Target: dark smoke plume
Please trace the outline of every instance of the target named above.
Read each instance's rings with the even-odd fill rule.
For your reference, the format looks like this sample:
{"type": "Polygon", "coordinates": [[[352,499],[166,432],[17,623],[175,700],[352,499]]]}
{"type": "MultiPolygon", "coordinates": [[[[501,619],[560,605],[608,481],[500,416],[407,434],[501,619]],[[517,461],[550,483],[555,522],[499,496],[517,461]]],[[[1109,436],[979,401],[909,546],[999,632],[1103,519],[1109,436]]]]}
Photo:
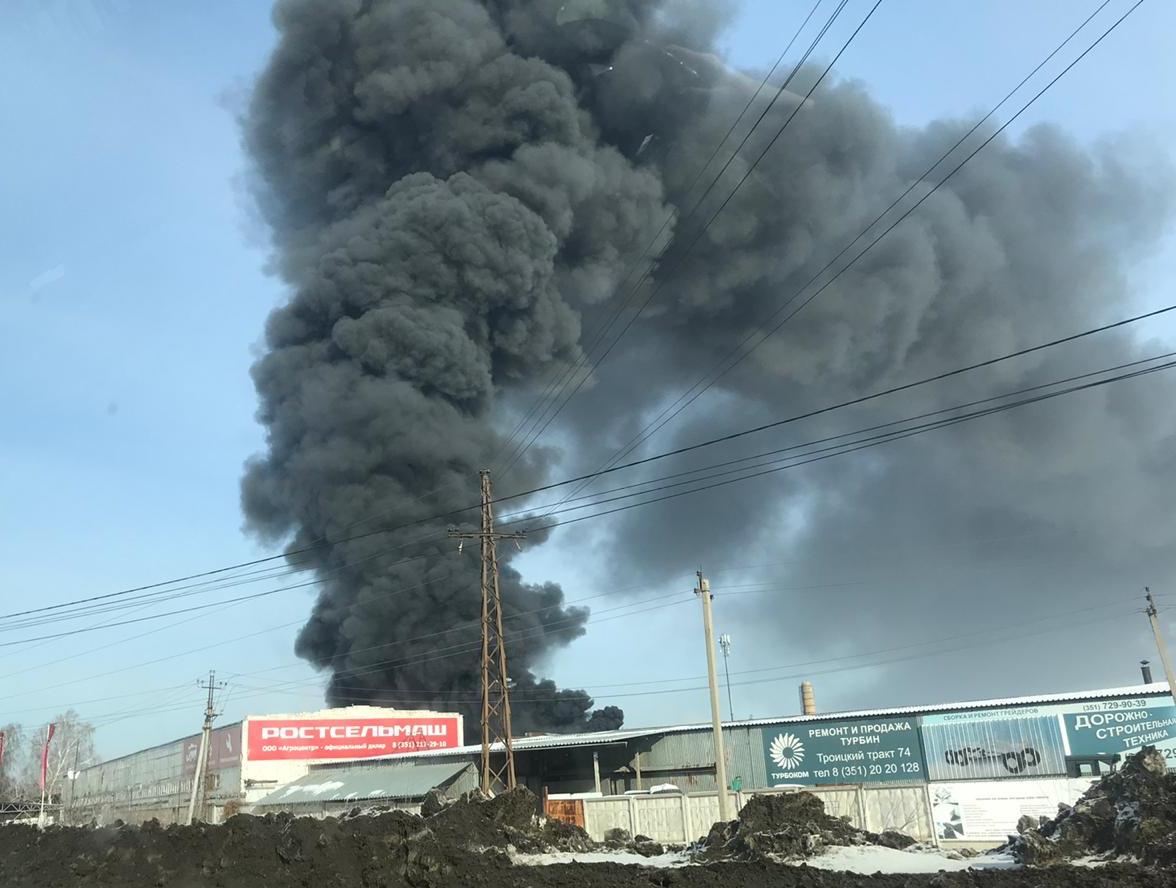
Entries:
{"type": "MultiPolygon", "coordinates": [[[[580,338],[615,306],[627,271],[671,211],[692,206],[694,177],[757,83],[726,68],[712,52],[724,4],[610,0],[281,0],[274,13],[280,41],[255,90],[245,130],[281,273],[293,296],[269,318],[266,353],[253,370],[269,445],[242,482],[245,513],[255,532],[301,547],[470,505],[479,469],[494,463],[513,413],[580,355],[580,338]]],[[[781,580],[816,585],[830,565],[862,564],[871,577],[900,576],[962,539],[960,600],[944,600],[930,577],[840,595],[841,635],[856,642],[898,619],[946,632],[978,598],[996,615],[1022,606],[1039,573],[996,583],[972,575],[988,558],[985,540],[1014,537],[1054,567],[1079,552],[1098,564],[1050,594],[1083,602],[1121,563],[1157,550],[1176,531],[1161,489],[1146,480],[1174,469],[1169,383],[1160,378],[1063,404],[1004,415],[762,483],[632,512],[610,525],[625,570],[658,580],[702,559],[728,563],[757,548],[794,561],[781,580]]],[[[1150,250],[1171,213],[1172,171],[1145,146],[1125,138],[1086,150],[1047,126],[995,144],[652,445],[665,446],[933,373],[1127,313],[1125,262],[1150,250]]],[[[568,454],[533,447],[510,481],[521,489],[563,470],[594,466],[707,367],[698,354],[724,355],[968,128],[946,120],[918,130],[899,127],[858,83],[831,80],[820,88],[736,198],[683,261],[664,261],[652,278],[662,293],[561,421],[578,445],[568,454]]],[[[444,656],[477,639],[477,558],[456,556],[441,523],[319,548],[323,588],[296,650],[332,675],[329,700],[476,708],[477,655],[444,656]]],[[[558,585],[528,583],[507,563],[503,572],[519,730],[572,730],[619,725],[620,711],[537,679],[547,655],[584,633],[587,610],[566,606],[558,585]]],[[[787,444],[1142,355],[1144,349],[1124,335],[791,431],[787,444]]],[[[789,604],[787,625],[748,616],[749,632],[820,639],[832,605],[817,594],[789,604]]],[[[793,107],[786,96],[723,180],[731,187],[793,107]]],[[[697,221],[669,226],[669,257],[697,233],[697,221]]],[[[802,93],[818,74],[804,70],[791,88],[802,93]]]]}

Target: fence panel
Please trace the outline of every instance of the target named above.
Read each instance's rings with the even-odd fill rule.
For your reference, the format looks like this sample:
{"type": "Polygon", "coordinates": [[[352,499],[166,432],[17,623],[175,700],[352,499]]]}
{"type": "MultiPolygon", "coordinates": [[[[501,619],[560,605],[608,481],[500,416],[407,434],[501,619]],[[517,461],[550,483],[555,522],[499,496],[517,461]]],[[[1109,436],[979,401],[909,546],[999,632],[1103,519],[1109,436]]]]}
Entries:
{"type": "Polygon", "coordinates": [[[545,805],[545,815],[550,818],[559,820],[585,828],[584,804],[582,799],[547,799],[545,805]]]}
{"type": "Polygon", "coordinates": [[[614,828],[621,828],[632,832],[629,798],[621,796],[617,797],[590,798],[584,799],[584,809],[585,829],[594,840],[602,841],[607,831],[614,828]]]}
{"type": "Polygon", "coordinates": [[[682,796],[668,794],[663,796],[641,797],[633,797],[638,815],[638,820],[633,829],[634,834],[642,834],[661,842],[675,842],[679,843],[687,841],[684,831],[682,796]]]}
{"type": "Polygon", "coordinates": [[[823,788],[806,790],[820,799],[824,804],[826,813],[833,817],[847,818],[850,823],[856,827],[863,828],[859,798],[860,788],[856,787],[845,787],[847,788],[829,789],[823,788]]]}
{"type": "MultiPolygon", "coordinates": [[[[584,825],[590,836],[599,841],[607,830],[620,827],[635,835],[642,834],[662,843],[689,843],[707,834],[718,817],[717,793],[704,792],[681,795],[647,796],[614,796],[583,799],[584,825]]],[[[822,800],[828,815],[845,818],[854,826],[878,832],[890,829],[903,832],[921,841],[933,839],[932,822],[925,788],[921,786],[848,786],[836,788],[818,788],[806,790],[822,800]]],[[[752,794],[775,794],[782,790],[770,790],[764,793],[738,793],[733,796],[738,811],[752,794]]]]}
{"type": "Polygon", "coordinates": [[[719,811],[717,793],[686,796],[686,808],[687,818],[684,841],[692,842],[708,833],[715,822],[719,821],[719,811]]]}
{"type": "Polygon", "coordinates": [[[924,786],[900,787],[877,786],[866,789],[863,800],[866,814],[865,828],[874,832],[893,830],[901,832],[921,841],[927,841],[934,838],[926,791],[924,786]]]}

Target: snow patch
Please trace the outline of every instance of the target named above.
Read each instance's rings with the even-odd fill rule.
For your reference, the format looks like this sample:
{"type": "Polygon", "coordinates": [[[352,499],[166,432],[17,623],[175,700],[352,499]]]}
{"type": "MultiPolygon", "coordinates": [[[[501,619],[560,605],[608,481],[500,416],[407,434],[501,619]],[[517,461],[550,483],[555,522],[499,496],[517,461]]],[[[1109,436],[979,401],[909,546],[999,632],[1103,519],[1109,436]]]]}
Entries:
{"type": "Polygon", "coordinates": [[[808,866],[825,870],[840,871],[868,875],[876,873],[897,874],[936,873],[942,871],[956,871],[990,869],[1013,869],[1019,866],[1009,854],[989,854],[970,859],[954,859],[937,850],[911,852],[878,846],[846,846],[833,848],[818,856],[805,861],[808,866]]]}
{"type": "Polygon", "coordinates": [[[688,865],[690,861],[684,852],[670,852],[648,858],[632,852],[616,851],[599,851],[597,852],[550,852],[538,854],[511,854],[513,864],[525,866],[538,866],[560,864],[588,864],[611,863],[659,868],[670,868],[688,865]]]}

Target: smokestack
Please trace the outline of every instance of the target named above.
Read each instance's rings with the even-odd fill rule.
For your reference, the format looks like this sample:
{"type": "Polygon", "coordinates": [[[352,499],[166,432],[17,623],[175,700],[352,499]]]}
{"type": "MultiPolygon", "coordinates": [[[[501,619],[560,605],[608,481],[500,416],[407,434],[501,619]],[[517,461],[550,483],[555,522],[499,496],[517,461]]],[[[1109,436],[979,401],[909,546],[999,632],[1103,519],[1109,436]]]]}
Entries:
{"type": "Polygon", "coordinates": [[[806,680],[799,685],[799,694],[802,712],[805,715],[814,715],[817,713],[815,701],[815,695],[812,683],[806,680]]]}
{"type": "Polygon", "coordinates": [[[1149,660],[1144,659],[1140,661],[1140,665],[1143,682],[1145,684],[1149,684],[1153,683],[1153,679],[1149,660]]]}

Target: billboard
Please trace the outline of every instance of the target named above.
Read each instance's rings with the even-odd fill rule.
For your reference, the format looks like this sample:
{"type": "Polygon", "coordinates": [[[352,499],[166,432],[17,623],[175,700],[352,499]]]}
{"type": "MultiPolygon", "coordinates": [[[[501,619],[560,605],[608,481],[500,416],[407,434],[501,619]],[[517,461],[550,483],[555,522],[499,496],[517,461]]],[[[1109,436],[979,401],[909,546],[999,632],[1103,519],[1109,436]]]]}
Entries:
{"type": "Polygon", "coordinates": [[[1090,783],[1056,778],[1012,781],[981,781],[935,784],[929,787],[932,804],[932,819],[938,839],[956,840],[1003,841],[1016,833],[1016,824],[1021,816],[1028,815],[1034,818],[1056,816],[1059,804],[1073,804],[1090,783]]]}
{"type": "Polygon", "coordinates": [[[1117,753],[1125,758],[1143,746],[1154,745],[1164,754],[1170,768],[1176,767],[1176,708],[1167,697],[1110,700],[1068,707],[1063,718],[1072,756],[1094,756],[1117,753]]]}
{"type": "Polygon", "coordinates": [[[826,784],[922,780],[924,775],[921,749],[914,718],[868,718],[831,722],[790,723],[762,730],[762,744],[769,785],[787,783],[826,784]]]}
{"type": "Polygon", "coordinates": [[[250,718],[247,722],[248,760],[253,761],[340,760],[369,758],[401,753],[453,748],[461,745],[461,717],[457,715],[336,718],[250,718]]]}
{"type": "Polygon", "coordinates": [[[999,711],[952,713],[925,716],[919,721],[929,780],[953,780],[1064,775],[1066,771],[1064,742],[1057,714],[1029,714],[1025,711],[999,711]]]}
{"type": "MultiPolygon", "coordinates": [[[[208,760],[208,771],[212,772],[240,766],[241,760],[241,724],[237,723],[212,731],[208,760]]],[[[195,773],[199,751],[200,736],[184,740],[183,753],[183,777],[192,777],[195,773]]]]}

